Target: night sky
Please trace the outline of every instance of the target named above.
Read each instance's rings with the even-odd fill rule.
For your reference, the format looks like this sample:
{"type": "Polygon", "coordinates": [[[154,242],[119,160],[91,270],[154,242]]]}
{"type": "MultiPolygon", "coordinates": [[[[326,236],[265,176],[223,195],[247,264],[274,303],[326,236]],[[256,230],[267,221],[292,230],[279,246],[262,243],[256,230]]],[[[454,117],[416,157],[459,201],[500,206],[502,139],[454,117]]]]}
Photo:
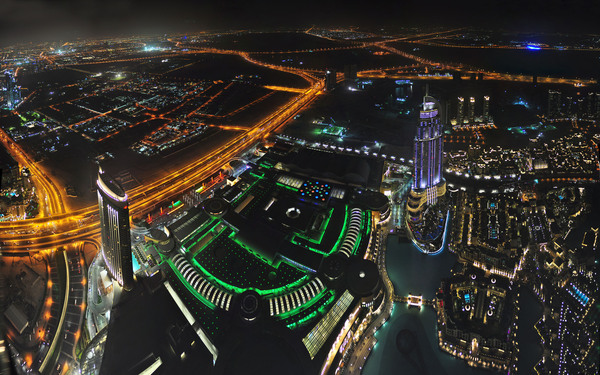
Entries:
{"type": "Polygon", "coordinates": [[[158,33],[174,31],[192,32],[197,30],[226,29],[301,27],[308,25],[327,26],[350,26],[394,28],[400,26],[434,25],[449,26],[484,26],[511,30],[564,32],[577,31],[600,33],[600,27],[597,23],[600,16],[600,1],[594,0],[469,0],[465,1],[433,0],[398,0],[394,1],[372,0],[361,2],[304,0],[306,1],[212,0],[185,1],[181,0],[0,0],[0,41],[5,45],[23,40],[58,39],[138,33],[158,33]]]}

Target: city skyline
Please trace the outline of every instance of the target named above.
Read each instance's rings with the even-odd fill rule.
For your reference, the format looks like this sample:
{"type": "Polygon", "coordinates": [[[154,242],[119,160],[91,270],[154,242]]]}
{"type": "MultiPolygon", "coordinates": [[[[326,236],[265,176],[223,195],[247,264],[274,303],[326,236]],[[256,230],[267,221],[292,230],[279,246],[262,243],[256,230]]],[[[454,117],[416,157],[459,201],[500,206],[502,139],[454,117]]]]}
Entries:
{"type": "MultiPolygon", "coordinates": [[[[161,2],[117,4],[88,1],[67,12],[68,1],[61,1],[34,33],[72,16],[90,25],[86,39],[71,38],[81,25],[65,22],[67,39],[48,34],[48,40],[0,48],[0,299],[1,365],[8,362],[15,372],[65,375],[211,372],[217,374],[392,374],[400,369],[407,374],[593,374],[598,372],[597,330],[600,175],[600,38],[586,33],[527,32],[449,25],[468,15],[486,23],[485,13],[497,9],[500,24],[512,12],[538,9],[542,2],[494,4],[490,8],[468,11],[475,1],[455,5],[434,1],[428,5],[449,22],[417,27],[342,27],[311,24],[264,30],[262,23],[289,10],[289,6],[236,1],[183,7],[177,0],[158,14],[161,2]],[[184,19],[197,19],[223,13],[218,30],[142,32],[113,26],[114,37],[96,34],[118,23],[160,21],[159,28],[177,20],[181,29],[191,29],[184,19]],[[254,22],[253,27],[228,29],[227,23],[254,22]]],[[[356,16],[383,20],[424,11],[421,4],[322,5],[310,2],[299,5],[293,18],[299,23],[314,13],[341,23],[356,16]]],[[[564,6],[551,1],[540,15],[547,21],[564,6]]],[[[31,1],[31,21],[40,15],[47,3],[31,1]]],[[[13,7],[13,23],[21,17],[13,7]]]]}
{"type": "Polygon", "coordinates": [[[450,3],[440,0],[432,0],[427,4],[437,12],[422,13],[422,4],[416,1],[395,2],[377,0],[367,6],[357,3],[307,1],[292,5],[280,2],[248,1],[212,1],[200,3],[184,0],[176,0],[165,7],[163,1],[117,0],[104,1],[90,0],[84,2],[69,0],[52,1],[38,0],[19,1],[6,0],[1,4],[0,41],[5,45],[20,41],[47,41],[51,39],[67,41],[79,38],[108,37],[121,36],[130,33],[160,34],[165,33],[192,33],[202,30],[299,28],[312,26],[361,27],[373,30],[388,29],[393,32],[399,27],[482,27],[515,32],[582,33],[594,33],[593,21],[595,15],[600,14],[600,5],[580,0],[566,2],[557,0],[547,1],[534,0],[526,1],[490,1],[483,8],[478,1],[470,0],[450,3]],[[333,21],[329,14],[336,14],[333,21]]]}

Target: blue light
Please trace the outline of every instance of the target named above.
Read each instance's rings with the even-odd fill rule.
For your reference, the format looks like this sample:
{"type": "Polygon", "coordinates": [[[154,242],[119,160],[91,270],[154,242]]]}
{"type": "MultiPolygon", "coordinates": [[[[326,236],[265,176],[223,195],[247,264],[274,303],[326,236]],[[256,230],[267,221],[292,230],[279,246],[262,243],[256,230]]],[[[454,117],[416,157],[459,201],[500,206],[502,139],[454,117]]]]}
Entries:
{"type": "Polygon", "coordinates": [[[541,47],[533,45],[527,45],[527,47],[526,48],[530,50],[541,50],[541,47]]]}
{"type": "Polygon", "coordinates": [[[511,104],[516,105],[521,105],[529,109],[530,108],[528,102],[527,102],[520,97],[511,104]]]}

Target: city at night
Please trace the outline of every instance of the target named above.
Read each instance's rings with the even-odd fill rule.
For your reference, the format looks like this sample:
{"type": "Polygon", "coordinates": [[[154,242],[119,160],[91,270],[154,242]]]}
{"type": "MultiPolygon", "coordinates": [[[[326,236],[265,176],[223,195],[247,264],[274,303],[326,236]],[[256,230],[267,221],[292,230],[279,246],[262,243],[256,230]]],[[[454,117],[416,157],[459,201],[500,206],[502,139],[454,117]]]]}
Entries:
{"type": "Polygon", "coordinates": [[[577,0],[403,1],[325,2],[104,0],[0,0],[0,375],[302,374],[339,375],[588,375],[600,373],[598,253],[600,237],[600,2],[577,0]]]}

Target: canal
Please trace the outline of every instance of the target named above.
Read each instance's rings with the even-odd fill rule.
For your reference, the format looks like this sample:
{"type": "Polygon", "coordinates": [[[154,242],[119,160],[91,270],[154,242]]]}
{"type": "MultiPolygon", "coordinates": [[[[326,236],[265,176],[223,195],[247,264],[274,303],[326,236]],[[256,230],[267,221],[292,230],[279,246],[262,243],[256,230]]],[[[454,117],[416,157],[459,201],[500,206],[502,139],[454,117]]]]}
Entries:
{"type": "MultiPolygon", "coordinates": [[[[404,374],[409,375],[454,375],[463,374],[468,375],[493,374],[496,372],[468,367],[465,361],[453,357],[441,351],[438,346],[436,315],[432,307],[424,307],[420,310],[401,303],[395,303],[391,317],[375,335],[378,341],[366,363],[362,373],[368,375],[404,374]],[[415,348],[407,356],[400,353],[396,345],[396,337],[401,330],[411,330],[416,336],[415,348]]],[[[388,237],[386,258],[388,274],[398,295],[421,294],[427,299],[434,298],[442,279],[449,276],[452,267],[456,261],[456,257],[446,249],[434,256],[421,254],[412,243],[399,241],[397,236],[393,235],[388,237]]],[[[533,367],[541,357],[541,349],[537,335],[532,325],[541,317],[542,309],[531,293],[522,287],[520,301],[521,307],[518,336],[521,350],[518,364],[519,374],[528,374],[533,372],[533,367]]]]}

